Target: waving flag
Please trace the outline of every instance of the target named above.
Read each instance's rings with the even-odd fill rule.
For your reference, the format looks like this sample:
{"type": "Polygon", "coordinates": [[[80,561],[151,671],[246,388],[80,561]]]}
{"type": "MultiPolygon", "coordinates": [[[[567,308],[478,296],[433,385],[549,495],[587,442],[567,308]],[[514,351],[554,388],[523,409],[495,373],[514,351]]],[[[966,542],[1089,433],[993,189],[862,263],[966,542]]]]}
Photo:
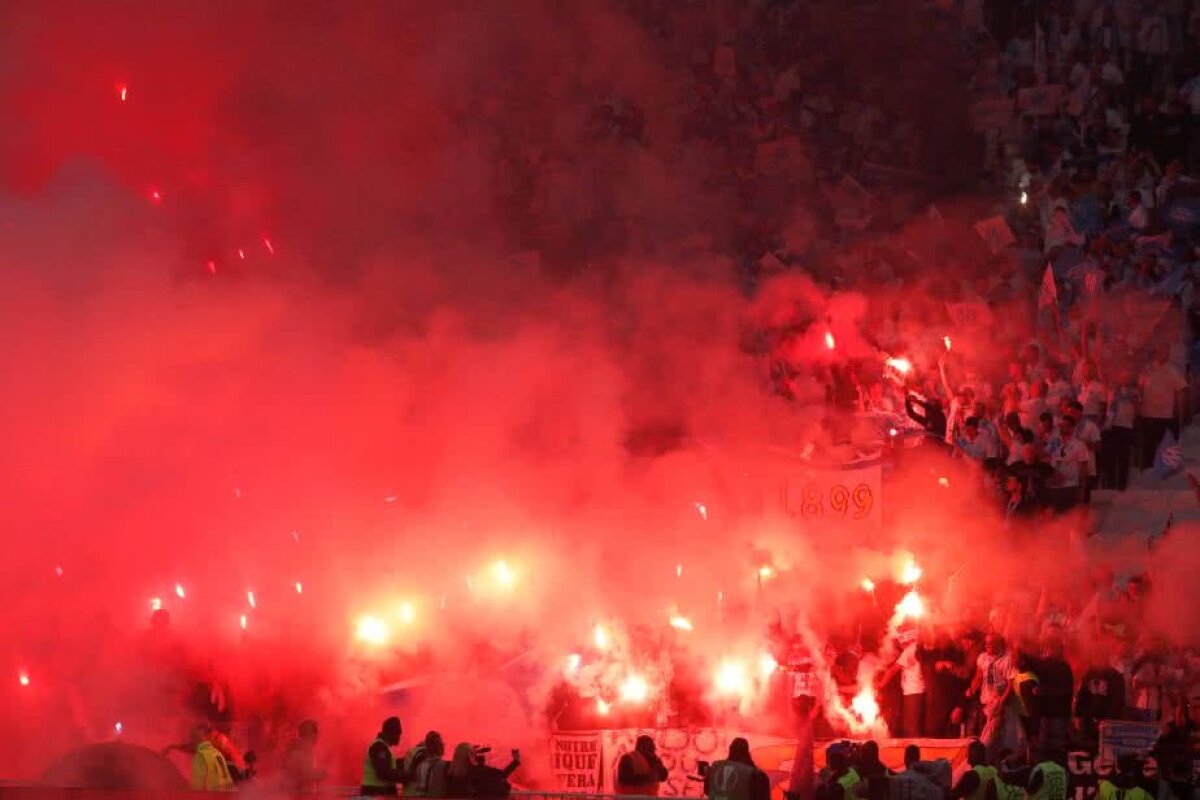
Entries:
{"type": "Polygon", "coordinates": [[[1183,471],[1184,459],[1182,447],[1169,429],[1164,435],[1157,449],[1153,468],[1156,476],[1164,480],[1183,471]]]}
{"type": "Polygon", "coordinates": [[[1052,307],[1057,309],[1058,302],[1056,285],[1053,270],[1051,265],[1047,264],[1040,290],[1038,305],[1039,309],[1047,307],[1052,307]]]}

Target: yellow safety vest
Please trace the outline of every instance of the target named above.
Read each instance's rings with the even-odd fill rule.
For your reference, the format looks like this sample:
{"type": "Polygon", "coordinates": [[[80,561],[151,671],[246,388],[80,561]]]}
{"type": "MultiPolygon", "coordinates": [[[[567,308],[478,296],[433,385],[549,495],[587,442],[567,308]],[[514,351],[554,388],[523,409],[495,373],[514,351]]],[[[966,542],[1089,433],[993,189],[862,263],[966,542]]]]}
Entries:
{"type": "Polygon", "coordinates": [[[1099,785],[1096,800],[1153,800],[1150,794],[1140,787],[1136,786],[1128,789],[1123,790],[1110,781],[1106,780],[1102,780],[1099,785]]]}
{"type": "MultiPolygon", "coordinates": [[[[998,772],[996,768],[988,765],[976,765],[970,769],[979,777],[979,785],[976,790],[967,796],[964,800],[985,800],[987,793],[987,787],[990,782],[997,780],[998,772]]],[[[998,800],[1006,800],[1002,797],[998,797],[998,800]]]]}
{"type": "Polygon", "coordinates": [[[1023,786],[1008,784],[998,777],[995,780],[998,800],[1024,800],[1025,794],[1025,790],[1023,786]]]}
{"type": "Polygon", "coordinates": [[[1026,703],[1021,691],[1023,684],[1030,682],[1036,684],[1040,683],[1038,678],[1033,672],[1023,672],[1016,675],[1013,679],[1014,689],[1013,694],[1019,714],[1026,717],[1030,716],[1032,711],[1026,703]]]}
{"type": "Polygon", "coordinates": [[[222,792],[234,790],[234,783],[224,756],[208,741],[202,741],[196,747],[192,762],[191,789],[199,791],[222,792]]]}
{"type": "Polygon", "coordinates": [[[378,738],[369,745],[364,763],[362,787],[390,788],[393,792],[396,785],[394,781],[385,780],[378,776],[370,756],[370,750],[378,743],[383,744],[387,750],[390,767],[394,770],[396,762],[392,750],[382,738],[378,738]]]}
{"type": "Polygon", "coordinates": [[[1039,764],[1034,768],[1041,771],[1043,780],[1037,792],[1029,796],[1029,800],[1067,800],[1068,782],[1066,771],[1057,763],[1046,761],[1039,764]]]}
{"type": "Polygon", "coordinates": [[[839,777],[836,782],[842,786],[845,791],[844,794],[846,800],[852,800],[856,795],[856,788],[861,782],[861,778],[857,772],[851,767],[844,776],[839,777]]]}
{"type": "Polygon", "coordinates": [[[425,795],[427,787],[417,780],[418,767],[430,758],[427,748],[423,743],[413,747],[405,756],[405,767],[404,772],[407,781],[404,785],[402,795],[409,797],[421,797],[425,795]]]}

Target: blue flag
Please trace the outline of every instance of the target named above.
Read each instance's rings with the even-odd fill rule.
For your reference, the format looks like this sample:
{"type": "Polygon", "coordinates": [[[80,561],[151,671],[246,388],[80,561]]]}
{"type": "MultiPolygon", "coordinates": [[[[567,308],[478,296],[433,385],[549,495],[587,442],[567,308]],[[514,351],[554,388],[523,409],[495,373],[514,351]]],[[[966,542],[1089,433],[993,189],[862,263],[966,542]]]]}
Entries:
{"type": "Polygon", "coordinates": [[[1157,449],[1153,469],[1156,476],[1163,480],[1182,472],[1184,465],[1183,449],[1169,429],[1164,435],[1157,449]]]}

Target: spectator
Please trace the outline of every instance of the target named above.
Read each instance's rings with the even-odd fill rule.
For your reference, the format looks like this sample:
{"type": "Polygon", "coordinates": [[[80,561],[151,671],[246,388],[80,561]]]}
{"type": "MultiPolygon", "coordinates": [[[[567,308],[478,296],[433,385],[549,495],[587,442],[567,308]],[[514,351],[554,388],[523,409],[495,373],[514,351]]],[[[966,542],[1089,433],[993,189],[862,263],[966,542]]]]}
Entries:
{"type": "Polygon", "coordinates": [[[1124,718],[1126,705],[1125,696],[1125,682],[1123,676],[1109,664],[1094,658],[1093,665],[1087,669],[1082,678],[1075,707],[1075,714],[1080,720],[1081,732],[1085,740],[1090,743],[1098,742],[1099,733],[1098,724],[1104,720],[1119,720],[1124,718]]]}
{"type": "Polygon", "coordinates": [[[1127,485],[1135,440],[1134,430],[1140,395],[1131,370],[1123,369],[1118,377],[1117,383],[1109,393],[1105,428],[1102,434],[1100,464],[1105,487],[1124,491],[1127,485]]]}
{"type": "Polygon", "coordinates": [[[1090,454],[1086,445],[1076,437],[1076,422],[1073,417],[1065,416],[1059,421],[1058,434],[1049,441],[1047,447],[1050,463],[1054,470],[1047,493],[1050,505],[1056,512],[1063,513],[1069,511],[1083,500],[1090,460],[1090,454]]]}
{"type": "Polygon", "coordinates": [[[1036,664],[1039,680],[1039,699],[1040,732],[1037,738],[1038,745],[1056,752],[1068,749],[1074,680],[1072,669],[1064,657],[1062,640],[1056,637],[1049,637],[1043,646],[1041,657],[1036,664]]]}
{"type": "Polygon", "coordinates": [[[899,673],[901,681],[902,703],[901,723],[898,735],[911,738],[924,736],[924,722],[923,718],[926,701],[926,688],[922,663],[923,649],[914,629],[901,634],[900,641],[903,647],[900,654],[878,682],[879,687],[885,686],[899,673]]]}
{"type": "Polygon", "coordinates": [[[1003,637],[995,633],[989,633],[985,640],[985,650],[978,658],[975,675],[968,694],[978,693],[981,707],[986,721],[981,739],[988,749],[990,760],[1002,750],[1012,751],[1019,748],[1021,737],[1018,715],[1008,709],[1016,670],[1012,655],[1008,652],[1003,637]]]}
{"type": "Polygon", "coordinates": [[[766,773],[757,767],[751,758],[749,744],[745,738],[737,737],[730,742],[727,759],[715,763],[708,769],[704,778],[704,795],[711,800],[770,800],[771,794],[770,782],[766,773]]]}
{"type": "Polygon", "coordinates": [[[637,738],[634,750],[624,755],[619,759],[616,780],[616,794],[652,795],[658,793],[659,784],[667,778],[667,770],[657,755],[655,743],[651,737],[642,735],[637,738]]]}
{"type": "Polygon", "coordinates": [[[306,796],[315,794],[319,783],[325,779],[327,772],[316,766],[315,750],[318,739],[318,726],[315,720],[305,720],[299,724],[297,738],[288,747],[284,755],[281,770],[281,784],[289,794],[306,796]]]}
{"type": "Polygon", "coordinates": [[[1176,394],[1186,386],[1186,382],[1176,368],[1169,363],[1170,349],[1167,345],[1159,345],[1155,350],[1153,363],[1142,376],[1140,386],[1142,400],[1137,421],[1141,447],[1139,465],[1141,469],[1148,469],[1153,465],[1156,451],[1165,434],[1169,429],[1178,438],[1179,432],[1176,417],[1176,394]]]}
{"type": "Polygon", "coordinates": [[[920,770],[921,752],[918,746],[909,744],[905,749],[904,756],[905,769],[890,779],[889,800],[944,800],[943,790],[920,770]]]}

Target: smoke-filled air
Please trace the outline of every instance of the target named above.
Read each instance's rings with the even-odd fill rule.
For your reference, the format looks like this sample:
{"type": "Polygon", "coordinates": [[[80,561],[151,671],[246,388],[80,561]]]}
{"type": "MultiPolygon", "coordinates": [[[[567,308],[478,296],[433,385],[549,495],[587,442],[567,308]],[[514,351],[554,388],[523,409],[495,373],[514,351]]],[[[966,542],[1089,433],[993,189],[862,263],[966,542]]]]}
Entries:
{"type": "MultiPolygon", "coordinates": [[[[1189,353],[1190,267],[1185,300],[1125,281],[1109,260],[1099,291],[1055,260],[1064,246],[1091,254],[1108,233],[1063,239],[1056,208],[1085,190],[1034,165],[1011,182],[1004,135],[979,124],[980,70],[1003,51],[941,4],[678,2],[12,2],[0,14],[0,329],[5,377],[0,395],[0,483],[6,543],[0,603],[0,778],[35,781],[72,749],[115,740],[160,751],[206,722],[256,754],[261,781],[277,770],[301,720],[317,720],[325,786],[356,786],[381,719],[402,717],[404,751],[436,729],[447,741],[522,750],[513,786],[555,788],[548,742],[557,730],[711,727],[791,736],[798,696],[815,697],[818,737],[962,736],[945,714],[907,732],[892,666],[912,647],[981,647],[985,631],[1031,653],[1054,639],[1081,669],[1136,646],[1182,653],[1199,644],[1190,489],[1183,483],[1171,521],[1133,513],[1125,535],[1105,537],[1097,500],[1152,480],[1162,426],[1113,485],[1096,453],[1113,407],[1089,408],[1088,375],[1114,389],[1189,353]],[[1067,426],[1092,424],[1097,437],[1072,464],[1067,426]]],[[[1165,468],[1188,464],[1186,425],[1165,468]]],[[[1188,235],[1167,228],[1164,249],[1188,235]]]]}

